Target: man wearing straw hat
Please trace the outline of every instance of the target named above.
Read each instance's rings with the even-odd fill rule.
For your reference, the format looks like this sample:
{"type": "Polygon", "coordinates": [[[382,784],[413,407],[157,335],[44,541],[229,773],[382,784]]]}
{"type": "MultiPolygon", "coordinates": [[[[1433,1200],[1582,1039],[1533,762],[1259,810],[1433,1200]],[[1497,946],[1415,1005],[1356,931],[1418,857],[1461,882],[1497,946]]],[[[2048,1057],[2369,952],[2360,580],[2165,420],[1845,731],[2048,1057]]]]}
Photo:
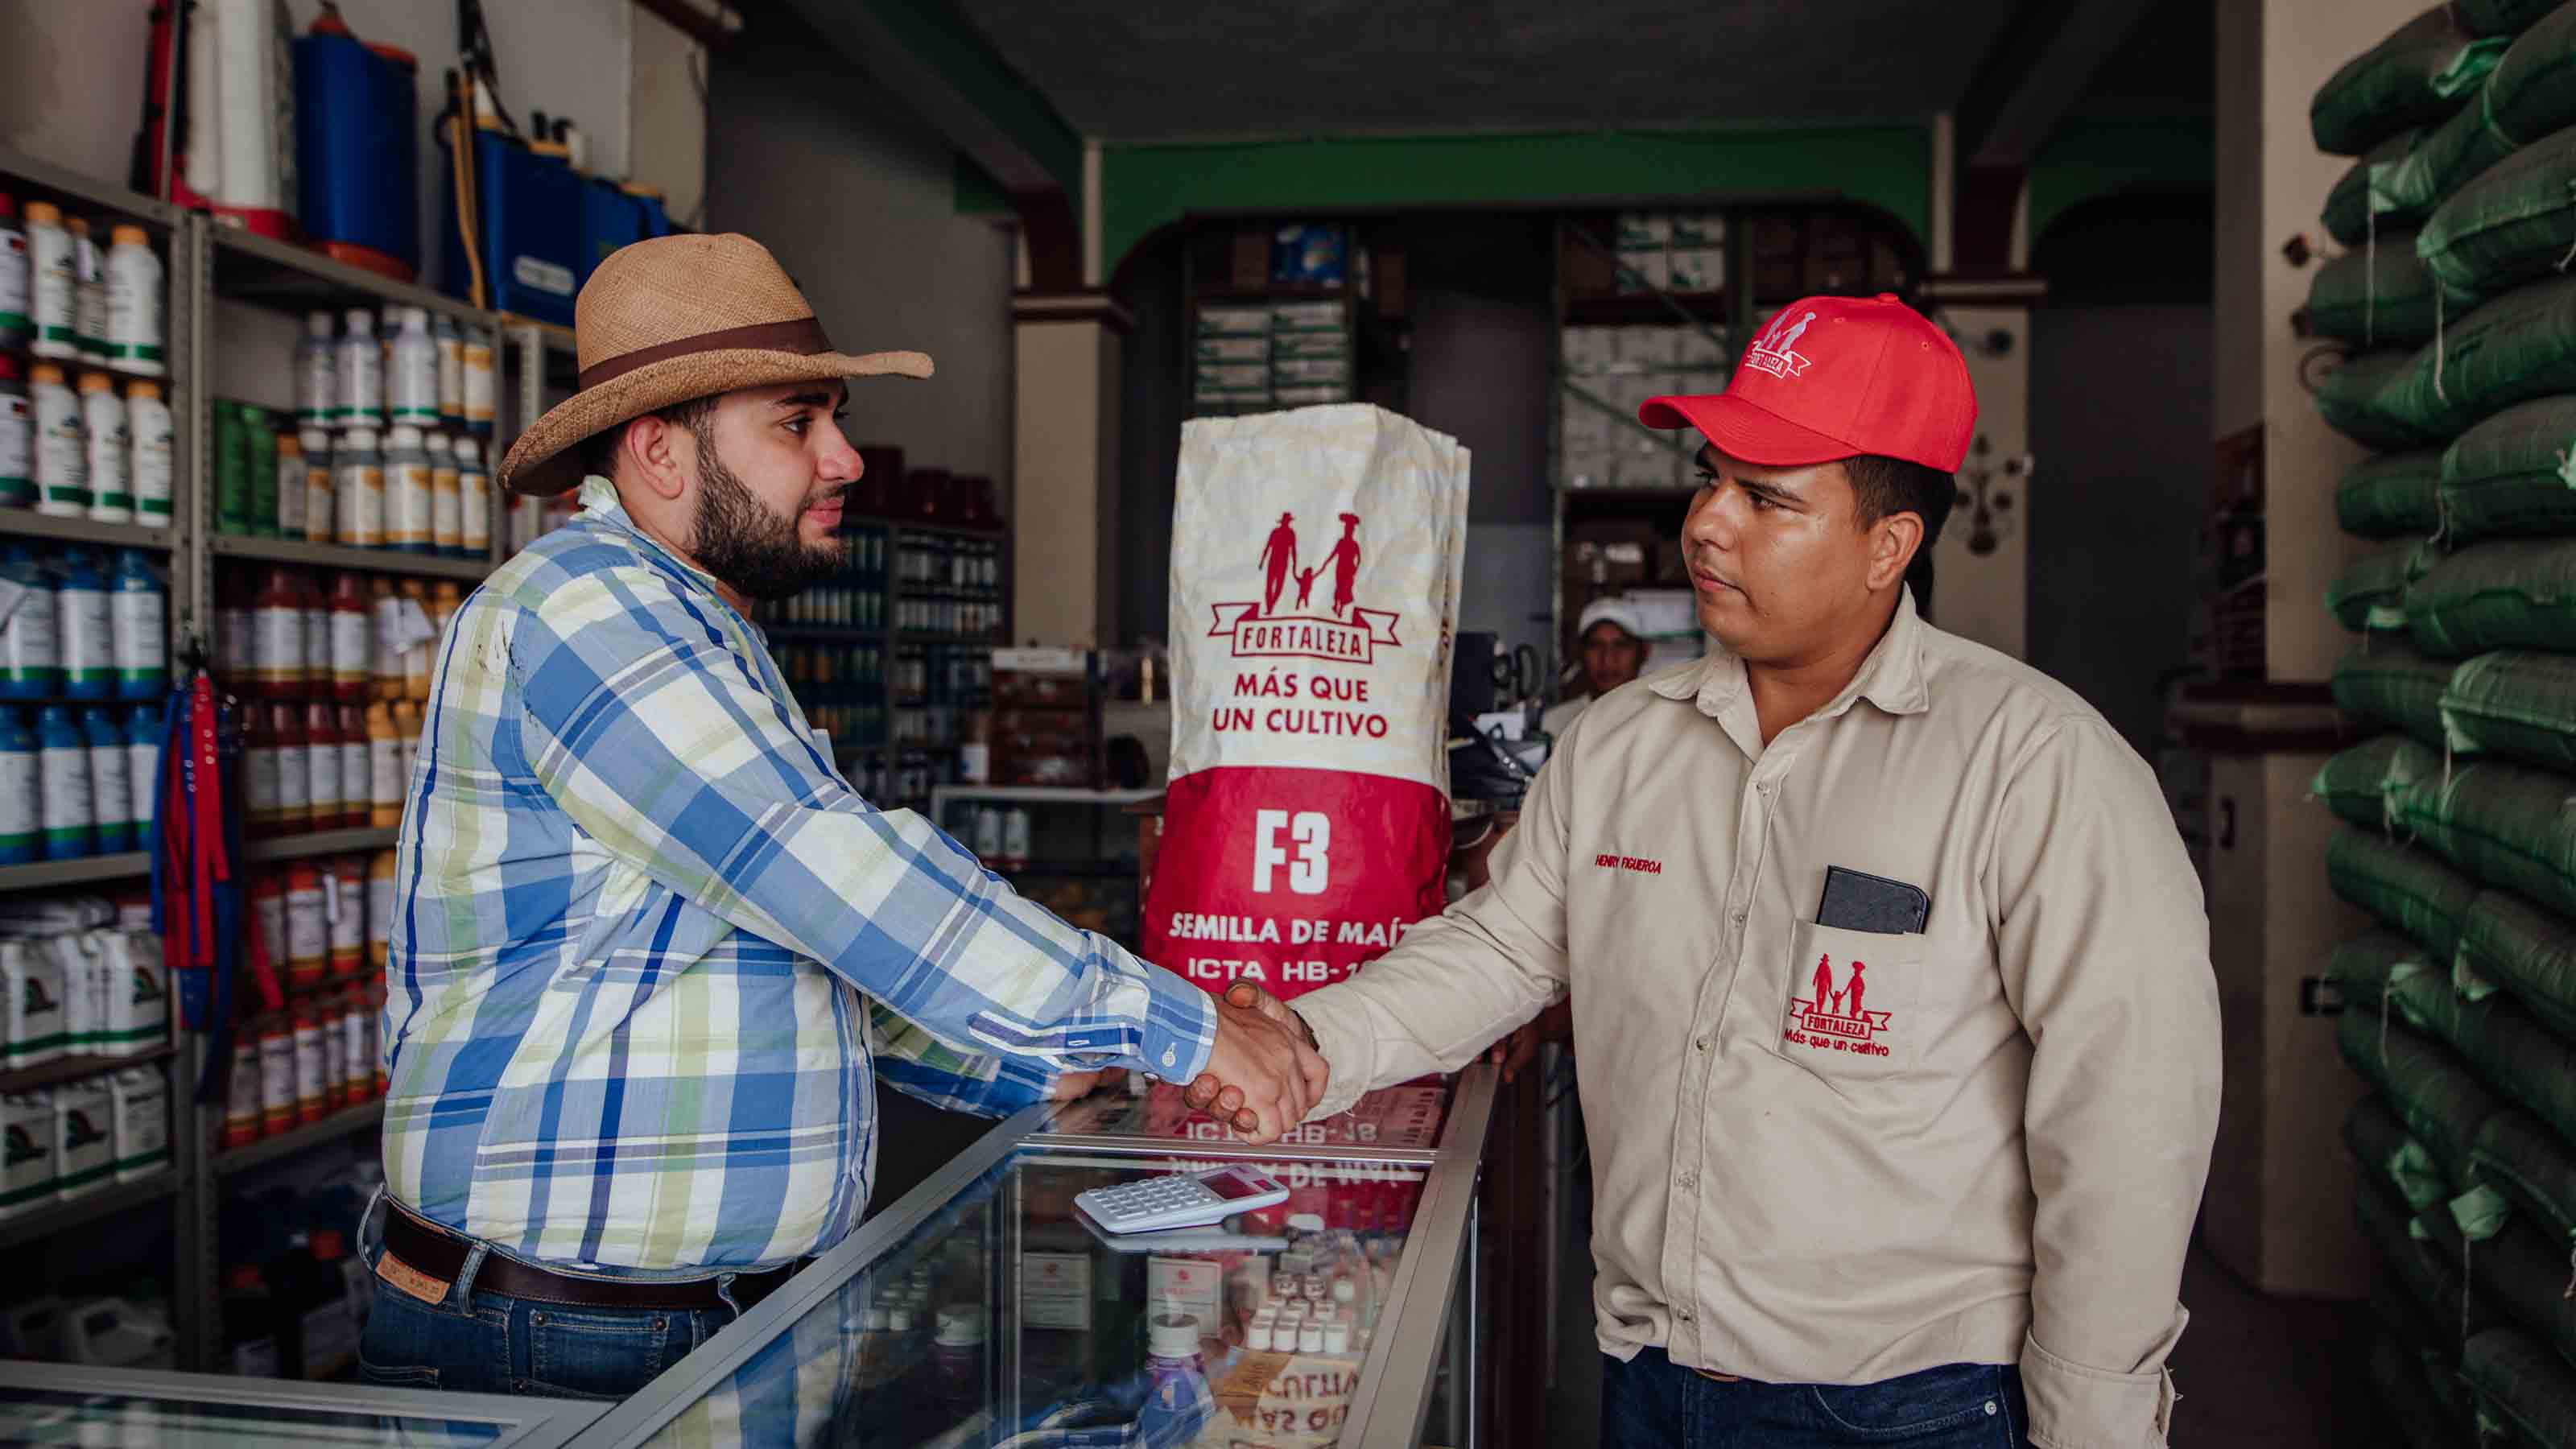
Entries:
{"type": "Polygon", "coordinates": [[[1305,1114],[1321,1091],[1321,1062],[1288,1032],[1023,901],[924,818],[868,806],[817,743],[748,616],[750,601],[784,598],[838,570],[842,495],[862,469],[836,418],[852,378],[931,376],[920,352],[840,353],[771,254],[743,236],[682,235],[632,244],[602,262],[576,303],[580,389],[517,440],[499,471],[504,488],[542,495],[579,485],[583,512],[494,572],[439,640],[433,696],[401,828],[387,989],[386,1201],[361,1234],[381,1288],[362,1343],[362,1373],[377,1384],[485,1392],[621,1396],[635,1390],[856,1226],[874,1167],[874,1076],[946,1106],[994,1114],[1078,1090],[1120,1067],[1242,1089],[1236,1128],[1264,1142],[1305,1114]]]}

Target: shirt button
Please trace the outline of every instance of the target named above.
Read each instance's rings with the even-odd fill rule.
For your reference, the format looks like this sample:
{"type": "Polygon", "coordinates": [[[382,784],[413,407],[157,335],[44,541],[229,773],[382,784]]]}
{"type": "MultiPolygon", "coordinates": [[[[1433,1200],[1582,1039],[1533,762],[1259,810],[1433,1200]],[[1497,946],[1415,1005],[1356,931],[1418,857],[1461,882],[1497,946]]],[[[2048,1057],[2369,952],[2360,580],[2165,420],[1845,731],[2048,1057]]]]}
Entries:
{"type": "Polygon", "coordinates": [[[1710,1049],[1710,1038],[1702,1034],[1694,1043],[1696,1050],[1705,1053],[1710,1049]]]}
{"type": "Polygon", "coordinates": [[[1680,1188],[1687,1190],[1694,1189],[1696,1184],[1696,1177],[1694,1173],[1684,1173],[1679,1178],[1677,1184],[1680,1188]]]}
{"type": "Polygon", "coordinates": [[[1731,914],[1732,924],[1741,927],[1747,920],[1748,912],[1745,908],[1737,908],[1731,914]]]}
{"type": "Polygon", "coordinates": [[[1768,796],[1774,793],[1776,782],[1771,780],[1764,780],[1757,785],[1757,791],[1764,796],[1768,796]]]}
{"type": "Polygon", "coordinates": [[[1679,1322],[1688,1323],[1693,1321],[1692,1309],[1684,1308],[1678,1311],[1676,1316],[1679,1322]]]}

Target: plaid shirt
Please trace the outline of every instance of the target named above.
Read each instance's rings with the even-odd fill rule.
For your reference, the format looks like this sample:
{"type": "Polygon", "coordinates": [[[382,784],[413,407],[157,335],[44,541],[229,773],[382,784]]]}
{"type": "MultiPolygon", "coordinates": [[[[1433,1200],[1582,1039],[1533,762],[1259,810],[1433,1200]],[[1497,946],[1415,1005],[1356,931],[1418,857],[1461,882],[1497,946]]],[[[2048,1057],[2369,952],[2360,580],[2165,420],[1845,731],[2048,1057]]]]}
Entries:
{"type": "Polygon", "coordinates": [[[1039,1099],[1056,1072],[1120,1065],[1183,1081],[1203,1070],[1216,1033],[1212,1001],[1197,988],[1026,902],[919,815],[875,810],[850,789],[810,731],[759,634],[696,572],[637,531],[604,479],[584,483],[584,512],[498,569],[465,603],[444,636],[400,837],[384,1031],[390,1071],[383,1154],[391,1194],[428,1219],[528,1258],[620,1269],[677,1270],[778,1264],[833,1245],[859,1221],[875,1162],[873,1075],[942,1105],[997,1115],[1039,1099]]]}

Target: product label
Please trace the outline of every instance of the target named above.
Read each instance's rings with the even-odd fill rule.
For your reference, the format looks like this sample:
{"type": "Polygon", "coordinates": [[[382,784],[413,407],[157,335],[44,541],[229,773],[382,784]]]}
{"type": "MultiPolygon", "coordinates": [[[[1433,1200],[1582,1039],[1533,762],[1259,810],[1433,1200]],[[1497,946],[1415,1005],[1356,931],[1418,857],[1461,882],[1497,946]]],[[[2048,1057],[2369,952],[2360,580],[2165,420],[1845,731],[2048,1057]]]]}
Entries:
{"type": "Polygon", "coordinates": [[[41,842],[39,753],[31,750],[0,751],[0,851],[21,857],[41,842]]]}
{"type": "Polygon", "coordinates": [[[162,597],[158,592],[135,589],[120,589],[111,598],[111,628],[114,663],[121,680],[138,684],[166,672],[166,631],[162,597]]]}
{"type": "Polygon", "coordinates": [[[369,1020],[364,1012],[352,1009],[339,1017],[338,1026],[342,1040],[342,1055],[345,1073],[344,1079],[354,1089],[363,1090],[372,1073],[368,1064],[367,1031],[369,1020]]]}
{"type": "Polygon", "coordinates": [[[287,685],[305,679],[307,664],[304,655],[305,634],[302,611],[297,607],[261,605],[254,609],[254,646],[253,669],[258,680],[273,685],[287,685]]]}
{"type": "Polygon", "coordinates": [[[128,824],[136,818],[131,785],[130,763],[123,746],[91,747],[88,753],[92,784],[93,807],[99,826],[110,827],[128,824]]]}
{"type": "Polygon", "coordinates": [[[87,508],[89,501],[86,431],[79,403],[68,388],[50,385],[33,388],[36,429],[36,479],[41,503],[87,508]]]}
{"type": "Polygon", "coordinates": [[[77,235],[73,239],[75,328],[81,349],[94,354],[103,353],[106,348],[107,320],[107,297],[100,252],[94,240],[77,235]]]}
{"type": "Polygon", "coordinates": [[[349,546],[376,547],[383,543],[385,497],[383,469],[373,464],[350,464],[336,469],[335,503],[339,511],[339,542],[349,546]]]}
{"type": "Polygon", "coordinates": [[[34,420],[31,401],[21,392],[0,392],[0,503],[23,503],[32,499],[34,482],[34,420]]]}
{"type": "Polygon", "coordinates": [[[394,369],[389,383],[392,415],[394,421],[435,424],[438,416],[438,361],[435,345],[406,338],[397,343],[394,356],[394,369]]]}
{"type": "Polygon", "coordinates": [[[436,338],[438,410],[442,418],[452,421],[463,421],[463,352],[461,339],[453,336],[436,338]]]}
{"type": "Polygon", "coordinates": [[[378,944],[388,941],[393,917],[395,894],[395,881],[388,875],[370,875],[367,894],[367,925],[369,943],[378,944]]]}
{"type": "Polygon", "coordinates": [[[326,462],[319,465],[308,456],[305,469],[306,501],[304,507],[305,538],[313,542],[332,542],[337,538],[332,471],[326,462]]]}
{"type": "Polygon", "coordinates": [[[95,824],[93,784],[86,748],[51,748],[40,751],[42,825],[49,847],[82,854],[95,824]]]}
{"type": "Polygon", "coordinates": [[[485,554],[490,549],[491,497],[488,476],[478,472],[462,472],[459,479],[460,525],[460,545],[469,554],[485,554]]]}
{"type": "Polygon", "coordinates": [[[123,404],[111,393],[87,393],[84,406],[89,483],[95,508],[132,510],[132,492],[129,477],[131,438],[127,430],[123,404]]]}
{"type": "Polygon", "coordinates": [[[269,746],[246,749],[243,756],[243,776],[244,809],[249,819],[272,823],[279,813],[279,763],[277,750],[269,746]]]}
{"type": "Polygon", "coordinates": [[[338,413],[342,422],[364,423],[382,418],[385,406],[382,352],[374,337],[353,337],[344,341],[338,356],[338,413]]]}
{"type": "Polygon", "coordinates": [[[308,747],[307,755],[310,780],[310,803],[315,817],[337,817],[345,811],[346,805],[341,772],[341,749],[336,744],[314,744],[308,747]]]}
{"type": "Polygon", "coordinates": [[[156,819],[159,795],[159,767],[160,749],[157,744],[148,742],[127,745],[128,775],[134,795],[135,809],[134,818],[139,827],[149,830],[156,819]]]}
{"type": "Polygon", "coordinates": [[[310,786],[310,749],[303,745],[279,746],[274,752],[277,786],[276,802],[279,815],[298,826],[310,820],[311,809],[310,786]]]}
{"type": "Polygon", "coordinates": [[[364,812],[371,802],[367,793],[370,787],[370,759],[368,742],[361,738],[338,746],[340,776],[344,811],[364,812]]]}
{"type": "Polygon", "coordinates": [[[306,470],[300,455],[280,456],[276,465],[276,491],[279,526],[283,537],[298,538],[306,536],[304,517],[307,504],[306,470]]]}
{"type": "Polygon", "coordinates": [[[430,470],[425,462],[399,462],[388,470],[389,512],[385,527],[386,544],[396,547],[426,545],[430,542],[433,517],[430,470]]]}
{"type": "Polygon", "coordinates": [[[372,806],[380,808],[399,808],[402,803],[403,787],[400,744],[392,738],[369,740],[370,771],[370,801],[372,806]]]}
{"type": "Polygon", "coordinates": [[[440,549],[453,551],[460,545],[462,531],[461,502],[454,475],[433,470],[432,493],[431,540],[440,549]]]}
{"type": "Polygon", "coordinates": [[[58,621],[61,632],[62,659],[68,681],[74,685],[107,682],[113,668],[113,652],[108,595],[103,589],[65,588],[57,592],[58,621]]]}
{"type": "MultiPolygon", "coordinates": [[[[66,228],[45,225],[30,230],[32,310],[31,317],[38,343],[71,345],[77,342],[75,307],[76,282],[71,236],[66,228]]],[[[58,350],[52,355],[66,355],[58,350]]]]}
{"type": "Polygon", "coordinates": [[[145,399],[129,405],[129,424],[133,439],[131,483],[136,509],[148,521],[166,522],[170,516],[173,486],[172,427],[169,409],[155,400],[145,399]]]}
{"type": "Polygon", "coordinates": [[[300,969],[308,964],[318,967],[328,956],[328,930],[324,912],[323,892],[317,887],[307,889],[292,889],[287,893],[286,918],[288,961],[300,969]]]}
{"type": "Polygon", "coordinates": [[[274,1130],[281,1122],[293,1119],[296,1099],[295,1042],[289,1033],[277,1032],[262,1037],[260,1044],[260,1096],[263,1120],[274,1130]]]}
{"type": "Polygon", "coordinates": [[[333,347],[327,342],[317,347],[306,347],[300,351],[296,392],[298,421],[306,426],[326,426],[338,417],[338,389],[336,364],[333,347]]]}
{"type": "Polygon", "coordinates": [[[299,611],[303,641],[304,677],[309,684],[325,685],[329,683],[332,612],[327,606],[316,605],[299,611]]]}
{"type": "Polygon", "coordinates": [[[492,346],[483,342],[469,342],[463,345],[462,388],[464,415],[469,424],[479,428],[490,426],[495,418],[495,378],[492,346]]]}
{"type": "Polygon", "coordinates": [[[294,1090],[299,1112],[318,1111],[326,1092],[325,1075],[320,1029],[313,1024],[298,1024],[293,1031],[294,1090]]]}
{"type": "Polygon", "coordinates": [[[370,614],[362,610],[334,610],[330,612],[329,633],[329,661],[334,680],[343,685],[358,684],[368,679],[372,665],[370,614]]]}
{"type": "Polygon", "coordinates": [[[34,682],[49,688],[58,681],[61,665],[55,596],[50,590],[39,588],[28,591],[0,629],[0,678],[23,684],[34,682]]]}
{"type": "Polygon", "coordinates": [[[363,952],[365,941],[364,889],[340,889],[339,878],[335,876],[329,915],[330,954],[336,959],[354,959],[363,952]]]}

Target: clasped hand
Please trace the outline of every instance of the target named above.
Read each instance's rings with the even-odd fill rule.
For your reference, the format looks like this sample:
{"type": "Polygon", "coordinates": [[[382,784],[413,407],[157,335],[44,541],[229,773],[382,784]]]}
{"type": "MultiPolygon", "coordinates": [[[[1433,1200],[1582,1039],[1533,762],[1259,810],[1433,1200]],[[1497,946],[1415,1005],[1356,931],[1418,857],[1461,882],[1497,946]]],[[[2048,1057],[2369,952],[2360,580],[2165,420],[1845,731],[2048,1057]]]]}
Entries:
{"type": "Polygon", "coordinates": [[[1303,1021],[1287,1005],[1250,983],[1236,982],[1217,1000],[1217,1039],[1205,1071],[1185,1087],[1184,1100],[1191,1108],[1206,1111],[1256,1146],[1274,1141],[1302,1120],[1324,1096],[1330,1072],[1303,1021]]]}

